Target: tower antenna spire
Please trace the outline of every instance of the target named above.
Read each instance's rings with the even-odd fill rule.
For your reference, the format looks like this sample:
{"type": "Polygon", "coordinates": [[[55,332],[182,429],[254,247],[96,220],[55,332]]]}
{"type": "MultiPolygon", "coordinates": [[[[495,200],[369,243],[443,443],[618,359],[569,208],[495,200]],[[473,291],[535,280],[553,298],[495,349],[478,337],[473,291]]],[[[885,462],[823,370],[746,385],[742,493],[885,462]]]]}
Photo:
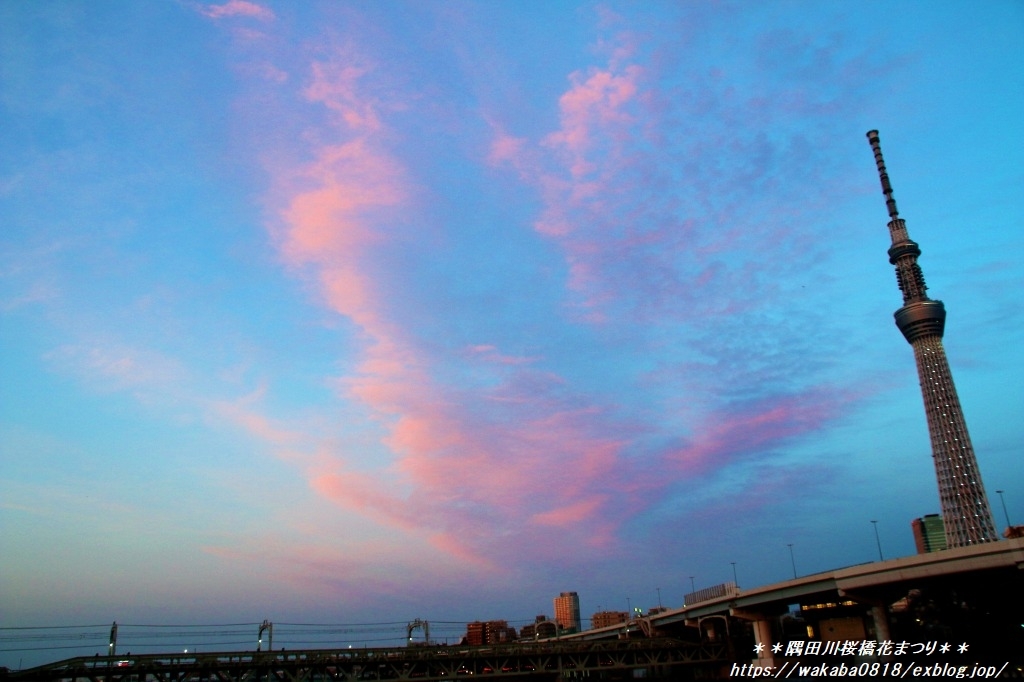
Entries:
{"type": "Polygon", "coordinates": [[[867,133],[868,139],[873,151],[882,187],[882,191],[886,198],[886,203],[889,215],[893,219],[898,218],[898,212],[893,194],[893,190],[889,180],[880,146],[879,134],[877,130],[872,130],[867,133]]]}
{"type": "Polygon", "coordinates": [[[890,219],[888,223],[892,244],[888,251],[890,263],[895,266],[898,285],[903,295],[903,306],[894,313],[895,322],[913,349],[923,397],[937,478],[947,545],[951,548],[997,540],[989,505],[942,342],[946,312],[942,302],[928,298],[923,273],[916,260],[922,253],[917,243],[910,239],[903,219],[899,217],[880,147],[878,131],[872,130],[866,134],[873,150],[890,219]]]}

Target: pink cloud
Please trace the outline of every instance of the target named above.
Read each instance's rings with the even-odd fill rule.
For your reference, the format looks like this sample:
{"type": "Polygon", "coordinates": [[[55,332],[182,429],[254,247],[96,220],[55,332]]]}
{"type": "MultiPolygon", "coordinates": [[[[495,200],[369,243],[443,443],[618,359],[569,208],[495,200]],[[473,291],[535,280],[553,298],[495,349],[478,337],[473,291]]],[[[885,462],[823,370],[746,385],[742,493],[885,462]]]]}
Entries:
{"type": "MultiPolygon", "coordinates": [[[[378,417],[387,432],[382,441],[395,458],[388,469],[360,471],[348,453],[335,452],[318,464],[310,482],[315,491],[343,506],[403,530],[426,532],[436,547],[481,561],[507,533],[517,534],[524,503],[536,515],[535,528],[579,526],[574,532],[593,535],[585,529],[601,526],[601,538],[609,535],[600,518],[622,443],[593,433],[600,421],[594,413],[566,410],[555,403],[535,414],[509,415],[509,424],[491,422],[465,407],[474,396],[452,396],[430,378],[431,359],[415,346],[388,313],[379,273],[372,268],[374,255],[389,246],[412,194],[404,185],[405,171],[385,146],[387,131],[374,99],[362,97],[363,82],[373,74],[365,69],[317,64],[306,98],[340,114],[335,123],[350,137],[342,144],[317,147],[312,162],[287,176],[280,245],[291,264],[312,269],[327,306],[358,324],[363,332],[363,356],[352,375],[339,382],[346,395],[359,400],[378,417]]],[[[469,357],[492,366],[525,368],[534,358],[507,355],[486,344],[468,349],[469,357]]],[[[507,403],[511,409],[533,411],[544,397],[535,395],[507,403]]],[[[250,419],[252,429],[265,426],[250,419]]]]}
{"type": "Polygon", "coordinates": [[[226,419],[258,439],[280,447],[297,445],[306,438],[302,434],[257,412],[243,403],[217,402],[212,405],[213,412],[218,418],[226,419]]]}
{"type": "Polygon", "coordinates": [[[475,419],[456,402],[405,367],[390,377],[376,375],[374,381],[389,385],[361,395],[380,412],[398,415],[385,441],[397,459],[388,471],[352,473],[350,467],[317,477],[315,487],[322,494],[344,506],[405,530],[429,531],[434,545],[475,560],[525,552],[537,556],[556,553],[556,546],[538,540],[524,551],[525,538],[543,535],[545,529],[559,528],[584,544],[606,546],[615,527],[605,521],[613,496],[623,494],[622,440],[601,436],[601,415],[594,409],[564,410],[535,393],[531,400],[508,401],[518,415],[507,426],[475,419]],[[386,492],[402,488],[408,493],[400,496],[386,492]]]}
{"type": "MultiPolygon", "coordinates": [[[[615,49],[613,44],[607,48],[612,57],[606,67],[574,72],[569,77],[570,86],[558,100],[560,127],[546,135],[532,147],[526,140],[508,135],[499,124],[491,124],[495,131],[488,158],[491,163],[512,165],[523,179],[537,185],[544,207],[534,224],[536,231],[558,243],[563,250],[568,271],[568,286],[581,319],[601,325],[608,320],[606,305],[619,297],[619,291],[635,287],[635,280],[624,287],[608,278],[615,271],[607,267],[607,261],[623,261],[623,245],[630,245],[628,227],[637,223],[622,215],[622,206],[618,205],[624,189],[618,176],[630,172],[636,156],[625,146],[641,123],[637,116],[642,113],[644,71],[639,65],[625,63],[632,49],[615,49]]],[[[631,249],[628,260],[635,261],[639,250],[631,249]]],[[[646,219],[637,226],[649,229],[646,219]]]]}
{"type": "Polygon", "coordinates": [[[379,240],[381,236],[366,224],[367,213],[380,208],[398,204],[406,194],[401,184],[402,170],[393,158],[373,147],[369,139],[362,137],[344,144],[320,149],[315,161],[295,174],[294,184],[306,185],[310,188],[295,193],[282,215],[287,225],[285,251],[296,261],[329,262],[341,255],[352,253],[355,249],[379,240]]]}
{"type": "Polygon", "coordinates": [[[515,163],[521,157],[523,148],[526,142],[523,138],[516,138],[503,133],[499,133],[492,142],[490,151],[488,155],[488,161],[495,165],[507,162],[515,163]]]}
{"type": "Polygon", "coordinates": [[[394,465],[386,470],[357,471],[347,452],[335,452],[319,463],[310,485],[325,498],[402,530],[425,530],[436,545],[468,557],[481,555],[473,539],[489,535],[486,527],[478,527],[468,540],[452,529],[465,521],[451,509],[460,504],[485,505],[494,467],[493,454],[470,432],[453,402],[428,378],[429,361],[391,319],[382,293],[380,275],[372,266],[374,255],[389,246],[411,194],[404,185],[404,170],[383,143],[386,130],[377,112],[377,102],[363,95],[363,82],[372,75],[365,69],[321,63],[313,65],[313,84],[304,92],[307,98],[340,115],[335,123],[349,138],[345,143],[315,148],[312,162],[287,176],[280,242],[282,252],[293,265],[311,269],[328,307],[358,324],[362,331],[363,355],[353,374],[338,383],[347,396],[361,401],[387,430],[382,442],[394,455],[394,465]],[[408,493],[395,495],[396,485],[408,493]]]}
{"type": "Polygon", "coordinates": [[[501,353],[495,346],[487,344],[470,346],[467,350],[470,355],[476,358],[482,359],[488,362],[503,365],[521,365],[528,364],[538,361],[537,357],[508,355],[501,353]]]}
{"type": "Polygon", "coordinates": [[[315,63],[312,66],[313,81],[306,89],[304,95],[311,101],[320,103],[341,116],[342,121],[351,129],[371,132],[380,130],[381,124],[377,112],[378,103],[358,90],[360,80],[367,74],[369,69],[349,64],[315,63]]]}
{"type": "Polygon", "coordinates": [[[371,275],[362,264],[371,249],[387,242],[388,234],[378,223],[390,208],[399,206],[407,196],[403,169],[392,157],[378,148],[371,136],[362,135],[346,143],[319,149],[313,162],[291,174],[288,184],[294,188],[281,215],[284,227],[279,233],[282,252],[296,266],[312,266],[319,280],[324,298],[331,309],[349,317],[382,346],[394,347],[379,310],[380,301],[371,275]]]}
{"type": "Polygon", "coordinates": [[[815,390],[789,396],[775,396],[722,410],[702,420],[701,428],[693,439],[682,448],[669,455],[670,459],[694,474],[704,473],[715,467],[720,467],[737,459],[770,453],[796,438],[820,430],[824,424],[836,417],[852,397],[842,392],[828,392],[815,390]]]}
{"type": "Polygon", "coordinates": [[[586,154],[592,148],[595,135],[608,133],[608,126],[615,124],[628,124],[632,119],[624,107],[636,96],[638,80],[642,71],[636,66],[629,66],[618,74],[605,70],[592,70],[587,78],[576,72],[570,78],[574,85],[558,100],[561,116],[561,129],[550,134],[545,140],[546,145],[566,151],[569,158],[569,171],[575,180],[595,171],[597,167],[594,162],[587,159],[586,154]]]}
{"type": "Polygon", "coordinates": [[[592,517],[605,500],[599,499],[591,499],[589,500],[582,500],[573,504],[533,515],[530,520],[542,525],[571,526],[583,522],[592,517]]]}
{"type": "MultiPolygon", "coordinates": [[[[796,101],[804,112],[818,110],[823,131],[829,127],[828,112],[834,101],[821,90],[803,90],[780,97],[757,85],[742,93],[706,73],[695,74],[685,85],[664,79],[657,62],[640,65],[635,37],[622,30],[610,40],[598,42],[607,62],[573,72],[558,102],[559,127],[530,141],[510,134],[503,120],[493,121],[488,161],[513,168],[521,178],[535,186],[543,206],[536,217],[533,228],[561,248],[567,273],[567,299],[576,320],[597,324],[628,317],[644,322],[718,317],[728,306],[751,305],[736,293],[756,286],[763,301],[780,293],[777,284],[788,271],[809,270],[816,265],[809,249],[798,248],[810,235],[806,213],[813,210],[800,190],[810,159],[822,153],[807,141],[822,131],[793,131],[784,117],[796,101]],[[689,129],[693,120],[701,120],[701,130],[689,129]],[[764,196],[778,197],[766,206],[764,196]]],[[[846,69],[833,49],[798,44],[789,47],[818,79],[839,82],[846,69]]],[[[824,181],[813,195],[828,197],[824,181]]]]}
{"type": "Polygon", "coordinates": [[[264,21],[274,20],[275,16],[271,10],[256,3],[245,0],[231,0],[221,5],[208,5],[201,7],[199,11],[206,16],[215,19],[238,16],[255,18],[264,21]]]}
{"type": "Polygon", "coordinates": [[[353,471],[347,471],[339,473],[326,473],[313,476],[309,482],[312,489],[326,498],[338,502],[351,509],[370,515],[383,522],[407,530],[417,529],[416,519],[405,511],[406,505],[401,499],[387,492],[392,486],[384,486],[376,477],[353,471]]]}
{"type": "Polygon", "coordinates": [[[491,574],[507,571],[509,567],[501,565],[489,560],[485,557],[470,551],[458,540],[456,535],[443,533],[430,536],[428,541],[443,554],[453,557],[465,566],[470,566],[479,571],[484,571],[491,574]]]}

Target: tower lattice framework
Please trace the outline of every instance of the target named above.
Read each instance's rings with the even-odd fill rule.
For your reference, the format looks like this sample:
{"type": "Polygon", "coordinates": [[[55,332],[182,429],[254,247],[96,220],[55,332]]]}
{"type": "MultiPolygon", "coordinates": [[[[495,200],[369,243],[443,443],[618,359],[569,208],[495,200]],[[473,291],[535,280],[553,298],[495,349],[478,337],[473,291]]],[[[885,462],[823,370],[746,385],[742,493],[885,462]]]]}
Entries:
{"type": "Polygon", "coordinates": [[[936,471],[947,544],[950,548],[997,540],[996,533],[987,497],[942,342],[946,313],[942,301],[928,299],[923,273],[917,262],[922,250],[909,238],[904,220],[899,217],[882,155],[877,130],[866,133],[874,154],[890,219],[888,226],[893,244],[888,251],[890,263],[895,266],[898,285],[903,295],[903,306],[894,313],[896,324],[913,349],[922,392],[936,471]]]}

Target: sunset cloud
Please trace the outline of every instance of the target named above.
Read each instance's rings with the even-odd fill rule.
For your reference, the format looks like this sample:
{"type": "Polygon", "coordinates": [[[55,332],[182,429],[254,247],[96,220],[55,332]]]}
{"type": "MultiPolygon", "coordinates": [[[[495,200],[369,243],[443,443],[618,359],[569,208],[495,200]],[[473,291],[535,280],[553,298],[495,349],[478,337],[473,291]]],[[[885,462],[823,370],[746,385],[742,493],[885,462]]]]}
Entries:
{"type": "Polygon", "coordinates": [[[215,19],[230,17],[247,17],[267,21],[273,20],[275,16],[272,10],[256,3],[245,0],[228,0],[230,1],[220,5],[209,5],[201,6],[200,12],[209,17],[215,19]]]}
{"type": "MultiPolygon", "coordinates": [[[[617,75],[608,70],[594,70],[585,77],[577,72],[569,76],[573,87],[560,97],[561,128],[547,137],[544,143],[558,149],[564,149],[570,157],[569,168],[572,178],[580,178],[596,170],[596,165],[586,160],[586,153],[592,149],[596,129],[607,135],[610,125],[617,124],[628,125],[632,120],[625,107],[635,98],[637,91],[637,82],[641,72],[638,66],[630,66],[617,75]]],[[[575,187],[576,195],[579,199],[580,189],[575,187]]]]}
{"type": "MultiPolygon", "coordinates": [[[[405,532],[426,533],[433,545],[475,562],[515,556],[549,557],[557,544],[539,539],[553,533],[594,548],[614,545],[620,523],[610,516],[612,507],[639,514],[683,483],[756,455],[770,453],[826,424],[839,408],[803,393],[767,402],[717,400],[675,422],[685,431],[681,447],[663,449],[641,461],[634,453],[652,427],[638,427],[621,407],[571,389],[564,378],[539,369],[544,357],[503,353],[495,344],[479,343],[457,349],[463,362],[489,369],[486,382],[458,388],[439,382],[434,366],[452,359],[423,345],[396,317],[383,292],[395,293],[395,273],[379,265],[409,244],[415,192],[391,142],[384,102],[369,94],[384,76],[371,69],[329,60],[315,63],[304,97],[333,113],[333,132],[319,131],[309,139],[343,138],[345,142],[310,148],[313,161],[281,177],[286,191],[280,232],[282,252],[293,265],[309,269],[328,308],[360,326],[361,357],[350,374],[336,381],[342,396],[360,401],[379,424],[390,463],[364,467],[350,452],[330,451],[311,474],[311,488],[343,507],[405,532]]],[[[712,334],[737,314],[728,279],[749,276],[705,258],[748,248],[751,238],[737,231],[721,231],[718,219],[674,216],[673,197],[652,198],[641,205],[627,203],[623,192],[658,163],[657,154],[633,148],[643,143],[637,131],[653,125],[641,68],[627,63],[631,50],[616,50],[608,67],[570,74],[568,89],[555,101],[561,126],[535,143],[499,132],[492,144],[489,161],[514,165],[545,199],[535,230],[564,249],[568,292],[578,297],[583,322],[603,326],[619,324],[625,282],[649,298],[650,312],[626,312],[626,318],[652,319],[659,311],[673,311],[677,319],[702,319],[712,334]],[[721,305],[704,302],[683,313],[687,302],[721,296],[721,305]],[[622,269],[622,254],[629,254],[630,269],[622,269]]],[[[740,353],[736,371],[748,371],[757,358],[740,353]]],[[[690,386],[699,386],[700,372],[690,377],[690,386]]]]}
{"type": "Polygon", "coordinates": [[[380,130],[381,124],[377,114],[378,102],[357,89],[359,82],[368,72],[367,68],[342,63],[325,63],[317,62],[312,65],[312,82],[303,93],[311,101],[321,103],[333,112],[339,114],[343,123],[353,131],[375,132],[380,130]]]}

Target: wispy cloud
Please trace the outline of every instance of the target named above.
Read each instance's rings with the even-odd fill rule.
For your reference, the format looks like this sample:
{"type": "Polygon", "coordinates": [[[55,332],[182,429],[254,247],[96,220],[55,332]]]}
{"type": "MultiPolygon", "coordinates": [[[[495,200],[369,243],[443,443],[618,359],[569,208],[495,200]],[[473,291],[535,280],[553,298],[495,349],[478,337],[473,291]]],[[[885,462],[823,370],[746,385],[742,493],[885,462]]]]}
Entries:
{"type": "MultiPolygon", "coordinates": [[[[398,150],[400,141],[389,120],[401,107],[379,94],[415,101],[415,93],[398,93],[381,68],[355,53],[354,46],[311,63],[301,97],[327,114],[319,128],[305,132],[309,162],[271,168],[280,201],[274,233],[286,263],[311,277],[326,307],[355,324],[360,354],[353,371],[335,381],[342,399],[357,400],[380,429],[388,464],[335,446],[320,447],[309,472],[311,487],[329,500],[402,531],[423,533],[437,549],[479,562],[553,556],[561,540],[597,550],[618,542],[616,510],[639,513],[680,484],[757,455],[768,456],[834,418],[843,399],[816,386],[772,385],[745,398],[712,395],[711,373],[731,363],[733,373],[753,382],[772,351],[737,341],[741,347],[715,348],[714,337],[729,333],[739,311],[760,314],[776,299],[762,254],[796,237],[788,223],[766,225],[733,207],[716,205],[714,193],[674,186],[665,169],[673,154],[684,153],[711,160],[710,167],[681,164],[696,186],[721,182],[725,199],[738,197],[744,184],[773,178],[779,158],[775,144],[762,137],[735,140],[729,158],[745,159],[725,169],[710,138],[659,148],[650,131],[664,128],[664,117],[686,114],[667,110],[659,76],[637,63],[631,35],[605,43],[608,63],[570,73],[566,90],[555,102],[560,127],[533,140],[498,131],[490,148],[489,162],[512,167],[537,190],[543,204],[533,228],[564,251],[574,321],[618,331],[642,348],[654,340],[635,334],[632,324],[680,324],[687,357],[650,384],[659,392],[642,405],[620,405],[582,389],[547,367],[544,354],[503,353],[497,343],[478,343],[448,351],[422,344],[395,307],[397,274],[386,265],[411,241],[422,189],[398,150]],[[671,376],[693,399],[695,407],[675,413],[671,399],[658,405],[671,376]],[[439,366],[458,361],[477,382],[459,386],[442,381],[439,366]],[[674,433],[639,416],[662,409],[674,433]],[[758,298],[741,295],[761,282],[758,298]],[[650,446],[650,439],[677,444],[650,446]]],[[[248,427],[272,441],[282,441],[287,434],[249,415],[248,427]]],[[[706,108],[715,106],[715,85],[709,82],[706,108]]],[[[643,372],[629,381],[648,381],[643,372]]]]}
{"type": "Polygon", "coordinates": [[[152,396],[173,386],[184,376],[185,369],[177,360],[152,350],[127,346],[115,340],[107,338],[86,340],[80,343],[66,344],[46,353],[45,359],[60,371],[78,376],[92,388],[99,391],[130,391],[142,396],[152,396]]]}
{"type": "MultiPolygon", "coordinates": [[[[325,106],[334,116],[332,134],[344,141],[311,148],[312,162],[277,176],[286,189],[277,232],[282,253],[293,267],[304,269],[314,278],[326,306],[357,324],[362,356],[353,373],[337,381],[343,397],[360,401],[384,429],[382,443],[394,458],[388,467],[368,466],[353,453],[328,448],[310,470],[312,488],[327,498],[405,532],[422,532],[439,551],[458,554],[465,560],[493,566],[494,557],[511,558],[530,544],[522,538],[557,529],[586,544],[608,543],[612,527],[601,516],[620,489],[622,440],[601,425],[603,412],[571,396],[561,397],[564,381],[531,368],[537,357],[503,353],[494,344],[479,344],[460,350],[463,362],[492,369],[489,380],[476,387],[443,386],[434,375],[435,357],[424,351],[394,314],[384,293],[390,273],[378,267],[379,260],[403,241],[417,192],[409,185],[408,173],[389,146],[390,131],[382,114],[386,104],[364,94],[366,81],[380,76],[367,67],[353,68],[336,59],[311,65],[311,84],[303,92],[308,100],[325,106]]],[[[536,542],[532,554],[555,552],[550,542],[536,542]]]]}
{"type": "MultiPolygon", "coordinates": [[[[209,410],[212,415],[228,421],[254,437],[275,447],[278,453],[283,453],[309,442],[316,435],[298,431],[290,425],[281,423],[260,412],[255,404],[255,396],[249,396],[233,401],[214,401],[209,406],[209,410]]],[[[260,390],[258,394],[262,395],[264,391],[260,390]]]]}
{"type": "Polygon", "coordinates": [[[852,397],[842,392],[819,390],[788,395],[776,395],[756,400],[732,403],[711,415],[688,443],[670,456],[693,474],[705,473],[714,468],[722,468],[732,463],[778,450],[787,443],[820,429],[824,424],[838,416],[852,397]]]}
{"type": "MultiPolygon", "coordinates": [[[[691,403],[682,411],[663,415],[677,428],[682,447],[665,449],[650,465],[674,472],[667,478],[692,479],[754,456],[765,457],[831,422],[855,399],[856,391],[835,391],[825,376],[814,374],[810,313],[794,318],[806,297],[790,288],[802,281],[791,273],[823,267],[813,246],[815,226],[806,222],[810,205],[795,200],[804,162],[813,156],[802,132],[783,129],[770,136],[766,130],[733,125],[748,106],[758,107],[767,122],[781,118],[781,112],[801,101],[803,124],[818,115],[825,130],[830,110],[844,93],[815,93],[805,89],[780,101],[743,96],[713,74],[696,74],[685,93],[652,66],[638,64],[631,34],[601,42],[608,63],[570,74],[568,88],[558,101],[560,128],[534,140],[511,135],[500,118],[492,123],[495,133],[487,158],[493,164],[511,166],[539,195],[543,207],[533,227],[562,249],[567,270],[567,298],[577,320],[607,330],[634,322],[650,332],[671,327],[678,365],[661,366],[649,376],[664,391],[673,379],[679,402],[691,403]],[[766,189],[780,197],[781,205],[759,205],[766,189]],[[689,137],[690,120],[702,122],[700,133],[689,137]]],[[[815,50],[809,64],[822,78],[847,68],[832,50],[786,43],[802,55],[815,50]]],[[[671,481],[647,482],[649,494],[671,489],[671,481]]],[[[634,335],[631,339],[642,347],[658,336],[634,335]]],[[[638,482],[644,477],[635,471],[626,476],[638,482]]],[[[826,176],[817,190],[828,193],[826,176]]]]}
{"type": "Polygon", "coordinates": [[[245,0],[228,0],[230,1],[219,5],[201,5],[198,10],[206,16],[215,19],[234,17],[246,17],[253,18],[263,21],[269,21],[274,19],[275,15],[272,10],[259,4],[245,0]]]}
{"type": "MultiPolygon", "coordinates": [[[[556,248],[564,263],[563,303],[542,323],[608,355],[604,390],[595,389],[585,375],[593,372],[556,343],[515,341],[494,333],[445,339],[446,332],[500,311],[461,309],[449,299],[448,276],[431,265],[447,240],[462,240],[427,205],[433,179],[423,175],[413,134],[398,127],[409,102],[423,101],[422,84],[393,77],[394,65],[370,60],[354,40],[321,51],[303,67],[304,83],[277,115],[301,109],[297,150],[266,165],[272,180],[270,233],[288,271],[305,279],[325,308],[352,325],[340,374],[322,379],[368,423],[360,447],[269,415],[256,404],[219,404],[222,414],[302,468],[316,494],[387,528],[424,538],[435,551],[495,570],[534,560],[560,561],[564,546],[594,556],[622,545],[622,525],[731,467],[773,458],[835,420],[862,392],[833,390],[808,329],[816,312],[794,295],[800,269],[824,270],[808,218],[812,203],[796,201],[816,129],[747,129],[734,124],[751,110],[768,126],[793,105],[827,131],[830,106],[813,104],[838,95],[802,93],[776,101],[736,89],[718,68],[679,76],[665,73],[629,32],[597,40],[604,61],[568,72],[563,91],[547,102],[557,126],[530,136],[515,134],[514,119],[479,113],[495,133],[482,157],[495,169],[508,169],[537,196],[537,212],[520,228],[556,248]],[[424,331],[424,317],[445,318],[424,331]]],[[[828,52],[814,63],[823,77],[844,70],[846,62],[828,52]]],[[[835,179],[822,172],[819,197],[835,179]]],[[[428,109],[416,118],[444,115],[428,109]]]]}

